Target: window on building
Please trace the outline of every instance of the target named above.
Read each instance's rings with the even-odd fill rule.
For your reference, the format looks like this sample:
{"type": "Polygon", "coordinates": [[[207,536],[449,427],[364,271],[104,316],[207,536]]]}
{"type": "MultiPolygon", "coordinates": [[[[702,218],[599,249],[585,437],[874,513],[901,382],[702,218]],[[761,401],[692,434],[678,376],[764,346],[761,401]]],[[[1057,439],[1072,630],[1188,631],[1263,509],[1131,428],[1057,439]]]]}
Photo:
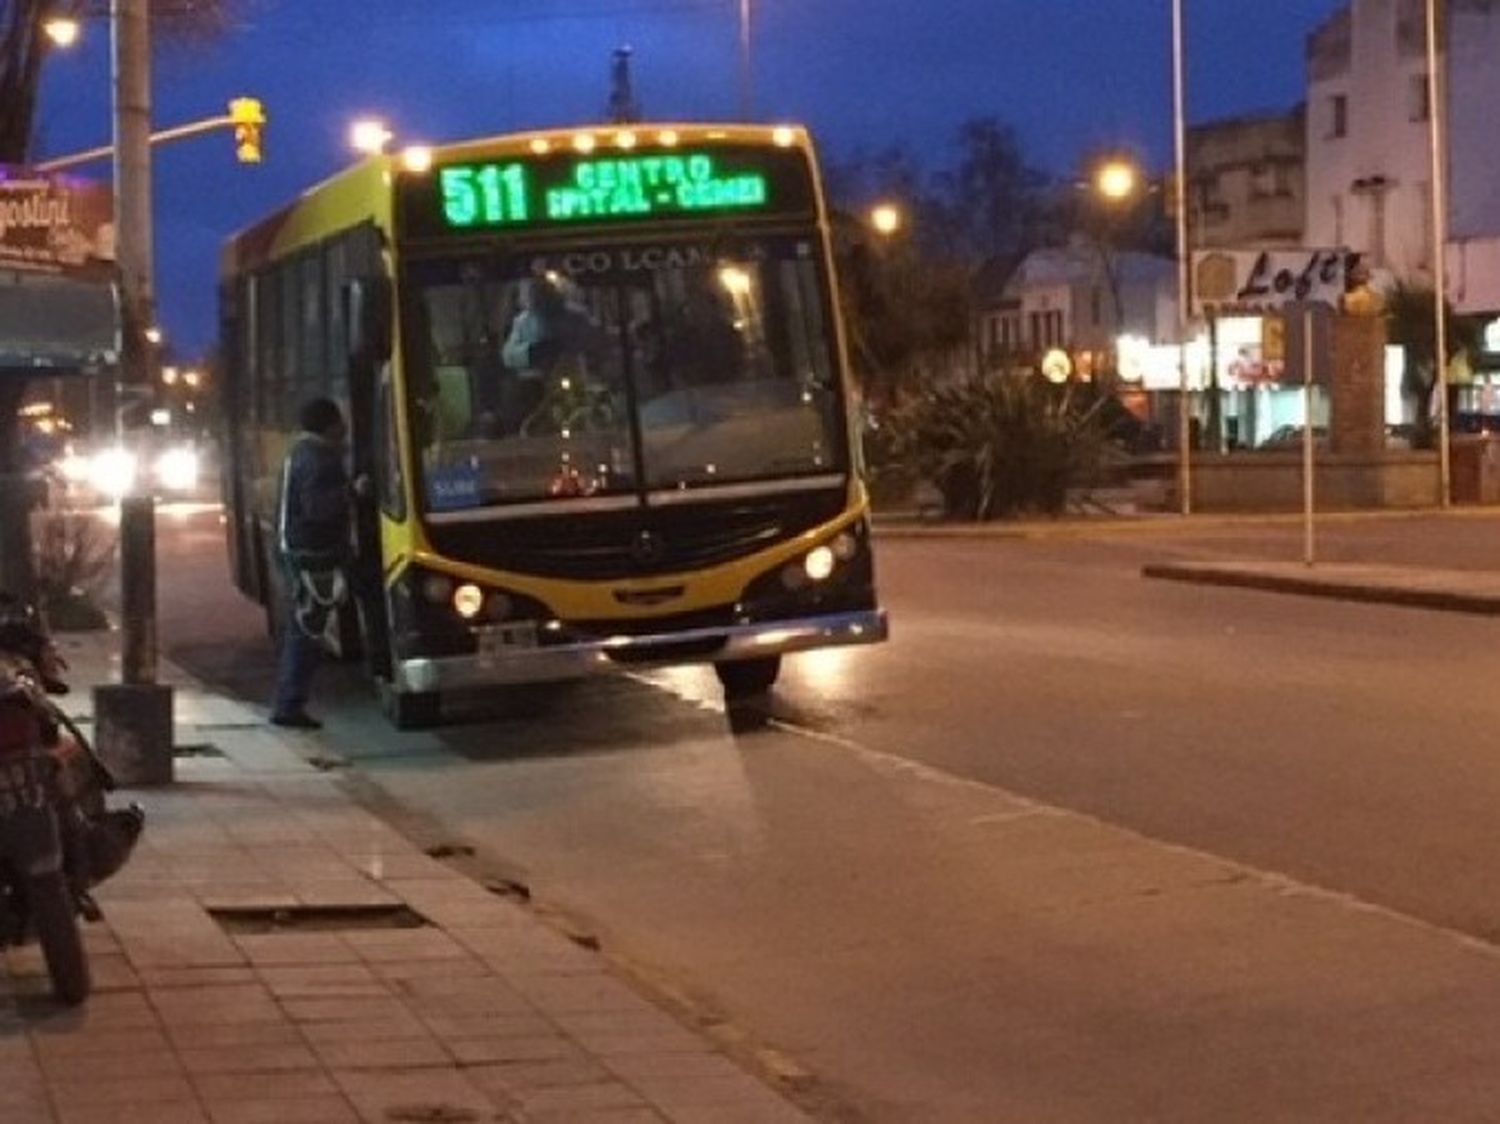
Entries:
{"type": "Polygon", "coordinates": [[[1033,312],[1029,314],[1030,344],[1034,349],[1044,346],[1043,323],[1043,313],[1033,312]]]}
{"type": "Polygon", "coordinates": [[[1222,180],[1220,174],[1214,173],[1196,178],[1192,183],[1197,214],[1200,220],[1207,224],[1222,222],[1228,218],[1230,209],[1224,196],[1222,180]]]}
{"type": "Polygon", "coordinates": [[[1348,99],[1346,95],[1341,94],[1330,97],[1330,126],[1329,137],[1334,138],[1342,138],[1348,136],[1348,99]]]}
{"type": "Polygon", "coordinates": [[[1429,82],[1427,73],[1411,76],[1408,87],[1408,108],[1409,120],[1413,122],[1424,122],[1429,120],[1431,111],[1429,82]]]}
{"type": "Polygon", "coordinates": [[[1344,197],[1337,194],[1331,197],[1331,203],[1334,231],[1334,243],[1338,246],[1345,246],[1344,219],[1344,197]]]}

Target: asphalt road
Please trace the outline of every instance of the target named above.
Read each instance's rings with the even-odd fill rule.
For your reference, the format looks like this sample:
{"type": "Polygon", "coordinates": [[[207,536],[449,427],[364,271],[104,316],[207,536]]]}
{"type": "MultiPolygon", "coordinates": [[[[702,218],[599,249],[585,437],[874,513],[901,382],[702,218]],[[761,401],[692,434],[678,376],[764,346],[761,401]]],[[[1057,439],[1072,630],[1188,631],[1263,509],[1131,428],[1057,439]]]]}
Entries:
{"type": "MultiPolygon", "coordinates": [[[[789,662],[769,728],[737,733],[719,707],[711,673],[673,672],[477,701],[439,732],[400,735],[387,729],[354,676],[334,668],[321,684],[329,727],[321,740],[398,800],[521,873],[536,895],[581,916],[613,950],[801,1062],[852,1117],[879,1120],[1493,1119],[1500,1111],[1500,779],[1500,667],[1493,620],[1141,580],[1140,563],[1167,557],[1296,557],[1296,526],[1259,526],[1014,541],[882,540],[877,557],[895,639],[881,648],[808,654],[789,662]]],[[[202,677],[253,698],[266,695],[271,669],[260,614],[228,588],[216,515],[162,518],[162,639],[168,654],[202,677]]],[[[1382,520],[1330,526],[1322,543],[1329,558],[1481,568],[1500,562],[1500,518],[1382,520]]]]}

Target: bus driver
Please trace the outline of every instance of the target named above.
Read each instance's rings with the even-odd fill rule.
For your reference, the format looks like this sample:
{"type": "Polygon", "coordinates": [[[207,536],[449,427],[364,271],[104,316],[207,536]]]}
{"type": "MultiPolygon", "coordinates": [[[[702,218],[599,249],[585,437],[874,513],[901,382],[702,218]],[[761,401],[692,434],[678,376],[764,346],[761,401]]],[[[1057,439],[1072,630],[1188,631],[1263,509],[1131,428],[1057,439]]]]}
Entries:
{"type": "Polygon", "coordinates": [[[500,357],[511,376],[503,379],[499,401],[501,433],[524,433],[549,396],[552,380],[576,379],[581,386],[586,375],[585,362],[598,343],[599,329],[577,299],[577,288],[554,273],[549,272],[523,282],[521,311],[515,316],[500,357]]]}

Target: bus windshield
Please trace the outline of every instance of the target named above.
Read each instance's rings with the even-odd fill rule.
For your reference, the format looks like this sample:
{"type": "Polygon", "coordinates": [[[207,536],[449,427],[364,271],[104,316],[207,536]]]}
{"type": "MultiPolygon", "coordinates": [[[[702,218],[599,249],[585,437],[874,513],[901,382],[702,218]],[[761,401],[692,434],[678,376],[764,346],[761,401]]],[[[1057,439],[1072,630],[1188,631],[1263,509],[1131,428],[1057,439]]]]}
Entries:
{"type": "Polygon", "coordinates": [[[696,243],[619,245],[508,257],[444,257],[416,261],[408,268],[406,305],[412,416],[427,511],[435,513],[581,497],[633,499],[649,493],[840,474],[847,464],[841,398],[833,357],[828,282],[816,240],[795,237],[740,244],[731,258],[696,243]]]}

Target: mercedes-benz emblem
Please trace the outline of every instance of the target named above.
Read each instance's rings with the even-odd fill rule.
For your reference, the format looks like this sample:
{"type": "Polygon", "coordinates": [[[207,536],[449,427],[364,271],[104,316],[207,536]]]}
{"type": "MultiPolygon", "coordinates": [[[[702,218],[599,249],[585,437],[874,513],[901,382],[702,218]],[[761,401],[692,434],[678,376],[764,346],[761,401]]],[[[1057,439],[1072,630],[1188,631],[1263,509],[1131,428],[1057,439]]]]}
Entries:
{"type": "Polygon", "coordinates": [[[640,565],[650,565],[661,561],[666,551],[666,545],[661,536],[651,530],[642,530],[636,536],[631,548],[631,558],[640,565]]]}

